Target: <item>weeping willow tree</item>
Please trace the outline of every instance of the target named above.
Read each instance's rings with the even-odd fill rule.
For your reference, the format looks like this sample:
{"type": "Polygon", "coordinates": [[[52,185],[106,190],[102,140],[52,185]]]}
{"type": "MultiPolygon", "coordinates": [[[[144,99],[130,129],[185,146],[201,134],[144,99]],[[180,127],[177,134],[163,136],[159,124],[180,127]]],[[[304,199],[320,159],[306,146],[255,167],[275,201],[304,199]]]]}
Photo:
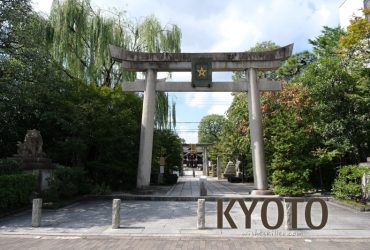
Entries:
{"type": "MultiPolygon", "coordinates": [[[[115,61],[111,60],[108,47],[109,43],[132,51],[153,52],[180,52],[181,32],[179,28],[175,25],[162,26],[160,22],[153,16],[147,17],[139,21],[135,21],[129,20],[123,12],[114,13],[95,10],[91,7],[89,0],[66,0],[62,1],[54,0],[50,14],[51,36],[50,40],[52,55],[62,68],[68,78],[79,79],[90,85],[114,87],[117,87],[122,80],[133,81],[136,77],[136,73],[124,71],[115,61]]],[[[171,128],[172,124],[175,125],[175,104],[170,105],[169,99],[167,93],[159,92],[157,95],[156,118],[156,126],[161,129],[164,128],[171,128]]]]}

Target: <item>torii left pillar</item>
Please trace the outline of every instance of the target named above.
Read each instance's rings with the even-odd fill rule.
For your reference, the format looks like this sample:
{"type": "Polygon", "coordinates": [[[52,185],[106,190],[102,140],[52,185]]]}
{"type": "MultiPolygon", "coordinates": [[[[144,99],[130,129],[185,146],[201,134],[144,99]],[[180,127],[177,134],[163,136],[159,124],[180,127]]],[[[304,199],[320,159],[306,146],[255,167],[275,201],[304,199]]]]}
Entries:
{"type": "Polygon", "coordinates": [[[141,189],[150,185],[150,177],[152,157],[153,140],[154,120],[156,89],[157,72],[149,68],[146,73],[145,86],[144,95],[142,116],[141,127],[140,144],[139,159],[137,177],[137,188],[141,189]]]}

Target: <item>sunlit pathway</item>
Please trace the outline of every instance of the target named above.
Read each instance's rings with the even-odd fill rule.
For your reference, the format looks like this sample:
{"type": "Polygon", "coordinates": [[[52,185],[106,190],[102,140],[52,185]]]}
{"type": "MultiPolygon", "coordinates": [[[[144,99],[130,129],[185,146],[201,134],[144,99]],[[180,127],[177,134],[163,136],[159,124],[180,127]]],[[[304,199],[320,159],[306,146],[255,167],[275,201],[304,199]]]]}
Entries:
{"type": "MultiPolygon", "coordinates": [[[[249,195],[253,188],[253,183],[231,183],[224,179],[218,180],[214,177],[207,177],[207,196],[222,197],[229,196],[236,197],[249,195]]],[[[177,184],[172,187],[167,193],[166,196],[173,197],[199,197],[199,177],[197,174],[194,178],[192,175],[186,175],[179,177],[177,184]]]]}

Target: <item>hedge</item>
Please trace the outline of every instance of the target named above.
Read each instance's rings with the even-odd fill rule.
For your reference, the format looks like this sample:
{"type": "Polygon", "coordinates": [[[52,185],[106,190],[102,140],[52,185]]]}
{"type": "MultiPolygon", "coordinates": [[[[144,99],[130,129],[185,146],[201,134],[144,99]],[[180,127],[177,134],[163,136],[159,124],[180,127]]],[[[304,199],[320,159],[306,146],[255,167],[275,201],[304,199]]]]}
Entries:
{"type": "Polygon", "coordinates": [[[0,176],[5,175],[10,175],[17,174],[21,173],[21,161],[5,159],[0,159],[0,176]]]}
{"type": "Polygon", "coordinates": [[[53,177],[49,181],[49,188],[44,195],[45,201],[52,201],[67,200],[80,195],[86,194],[90,192],[92,187],[91,182],[87,177],[86,172],[80,167],[70,167],[66,166],[58,165],[54,172],[53,177]]]}
{"type": "Polygon", "coordinates": [[[6,175],[0,176],[0,211],[2,212],[11,209],[20,207],[30,203],[30,197],[36,186],[36,179],[34,175],[28,174],[14,174],[12,175],[6,175]]]}
{"type": "Polygon", "coordinates": [[[370,174],[370,168],[356,165],[350,165],[341,167],[338,171],[338,175],[334,182],[332,190],[334,197],[338,199],[347,200],[354,200],[361,199],[362,194],[361,179],[364,173],[370,174]]]}

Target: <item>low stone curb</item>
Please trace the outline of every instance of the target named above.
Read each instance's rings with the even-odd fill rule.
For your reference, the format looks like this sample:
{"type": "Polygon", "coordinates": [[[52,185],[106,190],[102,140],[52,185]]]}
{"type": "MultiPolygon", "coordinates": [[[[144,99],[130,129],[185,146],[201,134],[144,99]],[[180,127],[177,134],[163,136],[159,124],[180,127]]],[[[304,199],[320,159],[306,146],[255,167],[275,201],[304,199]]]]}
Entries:
{"type": "Polygon", "coordinates": [[[197,199],[204,199],[207,201],[217,201],[219,198],[225,201],[229,201],[232,199],[243,199],[244,201],[259,200],[263,201],[267,198],[276,198],[289,201],[292,200],[306,201],[313,198],[319,198],[325,201],[329,201],[333,198],[329,197],[308,197],[310,196],[304,197],[281,197],[277,195],[269,195],[259,196],[255,195],[241,196],[184,196],[180,197],[168,196],[141,195],[135,195],[121,194],[123,195],[115,194],[110,195],[88,195],[83,198],[83,200],[89,200],[100,199],[105,200],[118,199],[132,201],[189,201],[194,202],[199,200],[197,199]]]}
{"type": "Polygon", "coordinates": [[[345,203],[346,202],[344,202],[333,198],[329,200],[331,202],[340,206],[341,206],[360,212],[369,212],[370,210],[370,206],[366,207],[358,207],[354,205],[345,203]]]}

